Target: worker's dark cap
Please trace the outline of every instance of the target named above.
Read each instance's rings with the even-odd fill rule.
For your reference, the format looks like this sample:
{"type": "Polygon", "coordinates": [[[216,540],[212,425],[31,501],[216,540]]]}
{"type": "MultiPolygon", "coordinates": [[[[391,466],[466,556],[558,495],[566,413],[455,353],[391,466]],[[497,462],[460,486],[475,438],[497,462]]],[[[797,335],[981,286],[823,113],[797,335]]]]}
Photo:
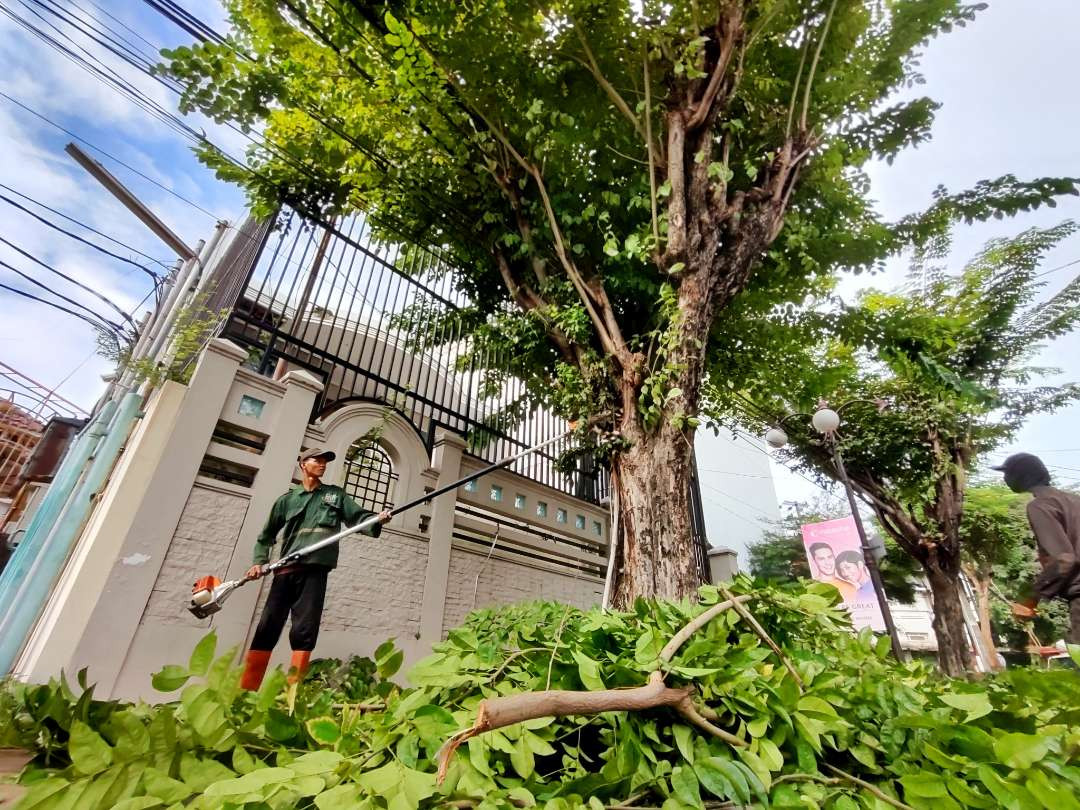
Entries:
{"type": "Polygon", "coordinates": [[[1045,472],[1045,467],[1040,459],[1033,454],[1020,452],[1009,456],[1001,464],[990,467],[993,471],[1007,472],[1026,468],[1041,469],[1045,472]]]}
{"type": "Polygon", "coordinates": [[[299,461],[303,462],[309,459],[320,457],[324,458],[328,461],[332,461],[336,458],[336,454],[332,451],[324,448],[315,447],[304,451],[299,457],[299,461]]]}

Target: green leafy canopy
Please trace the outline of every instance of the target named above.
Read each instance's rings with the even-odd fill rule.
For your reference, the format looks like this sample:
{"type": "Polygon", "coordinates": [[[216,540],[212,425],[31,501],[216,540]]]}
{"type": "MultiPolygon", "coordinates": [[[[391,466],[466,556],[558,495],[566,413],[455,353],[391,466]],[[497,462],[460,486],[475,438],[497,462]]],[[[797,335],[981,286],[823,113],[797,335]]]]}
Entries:
{"type": "MultiPolygon", "coordinates": [[[[963,537],[961,524],[967,480],[980,455],[1004,443],[1032,414],[1052,411],[1078,398],[1080,387],[1074,384],[1053,386],[1038,383],[1045,370],[1031,367],[1032,356],[1046,343],[1074,329],[1080,318],[1080,280],[1072,281],[1054,295],[1038,300],[1043,284],[1037,269],[1046,253],[1077,229],[1070,221],[1053,228],[1028,230],[1014,237],[992,241],[957,274],[936,266],[934,250],[918,253],[908,285],[894,292],[864,291],[854,303],[815,308],[799,313],[779,312],[757,324],[763,362],[722,366],[710,394],[716,416],[738,417],[763,432],[786,414],[812,411],[824,400],[844,411],[838,439],[850,480],[886,530],[904,551],[922,564],[935,591],[939,655],[953,656],[950,672],[958,672],[965,650],[957,592],[963,537]],[[942,609],[947,599],[954,609],[942,609]]],[[[813,474],[832,480],[838,476],[829,445],[810,428],[808,416],[785,421],[791,441],[788,457],[813,474]]]]}
{"type": "Polygon", "coordinates": [[[229,0],[230,32],[226,40],[166,51],[167,71],[187,85],[182,104],[259,133],[241,166],[208,145],[202,157],[225,178],[243,184],[261,214],[285,203],[323,221],[357,210],[368,211],[389,236],[442,247],[451,257],[457,281],[474,303],[463,311],[411,310],[398,318],[420,342],[470,335],[465,353],[475,366],[499,358],[491,373],[520,375],[534,398],[572,417],[632,407],[649,430],[667,421],[690,433],[696,424],[702,357],[722,361],[748,344],[736,328],[709,333],[720,311],[744,292],[728,321],[749,324],[776,304],[827,288],[835,268],[871,269],[908,244],[929,244],[954,221],[1015,212],[1075,190],[1072,180],[1023,182],[1007,176],[954,196],[941,190],[932,211],[892,224],[882,221],[865,198],[867,161],[888,158],[928,137],[936,104],[925,97],[894,104],[893,93],[918,81],[918,52],[931,37],[970,21],[981,5],[944,0],[896,0],[886,3],[845,0],[747,0],[716,3],[603,0],[477,0],[464,8],[457,1],[229,0]],[[633,398],[619,399],[619,384],[632,388],[633,398]]]}
{"type": "MultiPolygon", "coordinates": [[[[1080,395],[1077,385],[1041,386],[1036,380],[1048,371],[1031,367],[1031,358],[1048,342],[1074,329],[1080,319],[1080,281],[1075,280],[1043,301],[1036,300],[1044,285],[1037,271],[1043,255],[1077,229],[1069,222],[1052,228],[1028,230],[1013,238],[992,241],[957,274],[917,262],[905,287],[892,292],[865,290],[854,304],[803,313],[790,321],[784,313],[761,326],[786,353],[768,356],[774,367],[747,366],[739,376],[727,376],[734,389],[716,384],[712,390],[717,415],[735,414],[763,430],[788,413],[813,411],[822,400],[837,405],[856,400],[845,412],[840,437],[846,465],[856,484],[866,492],[888,491],[930,535],[943,535],[944,528],[933,523],[945,480],[953,478],[953,494],[959,495],[977,457],[1008,440],[1031,414],[1056,410],[1080,395]]],[[[816,474],[835,477],[831,460],[808,423],[787,421],[795,460],[816,474]]]]}

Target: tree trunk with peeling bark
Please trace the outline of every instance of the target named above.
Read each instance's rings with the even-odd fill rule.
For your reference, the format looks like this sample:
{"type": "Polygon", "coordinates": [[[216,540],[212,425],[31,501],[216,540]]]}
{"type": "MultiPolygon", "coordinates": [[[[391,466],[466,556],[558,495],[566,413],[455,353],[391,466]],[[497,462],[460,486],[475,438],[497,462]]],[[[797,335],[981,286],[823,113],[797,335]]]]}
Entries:
{"type": "Polygon", "coordinates": [[[620,609],[629,609],[637,597],[677,600],[692,596],[702,583],[694,552],[690,518],[690,443],[683,432],[668,428],[649,436],[639,429],[630,449],[615,458],[612,469],[612,485],[617,492],[619,538],[613,539],[618,545],[612,605],[620,609]]]}
{"type": "MultiPolygon", "coordinates": [[[[692,179],[685,193],[689,223],[677,217],[671,226],[681,228],[682,238],[672,239],[662,262],[686,264],[678,279],[678,315],[672,326],[676,334],[663,362],[673,370],[670,387],[681,392],[665,405],[660,421],[651,428],[645,424],[637,406],[642,385],[649,382],[641,370],[640,359],[631,354],[623,364],[618,400],[623,404],[618,431],[629,447],[613,455],[611,471],[619,509],[619,533],[612,605],[626,609],[639,597],[672,599],[693,598],[703,579],[695,552],[691,520],[690,488],[695,428],[686,425],[684,418],[698,413],[705,361],[705,348],[716,312],[744,288],[754,263],[780,231],[786,202],[781,191],[794,181],[795,172],[790,163],[792,145],[789,141],[775,162],[776,193],[744,210],[745,199],[730,203],[740,209],[739,225],[728,230],[717,216],[704,201],[707,194],[707,179],[688,155],[682,159],[691,165],[670,168],[668,176],[679,167],[692,179]]],[[[698,143],[695,151],[708,150],[708,145],[698,143]]]]}
{"type": "Polygon", "coordinates": [[[944,554],[932,554],[922,562],[932,592],[934,613],[933,626],[938,645],[938,662],[944,673],[953,676],[960,676],[971,669],[972,662],[961,600],[964,598],[959,586],[959,559],[948,559],[944,554]]]}

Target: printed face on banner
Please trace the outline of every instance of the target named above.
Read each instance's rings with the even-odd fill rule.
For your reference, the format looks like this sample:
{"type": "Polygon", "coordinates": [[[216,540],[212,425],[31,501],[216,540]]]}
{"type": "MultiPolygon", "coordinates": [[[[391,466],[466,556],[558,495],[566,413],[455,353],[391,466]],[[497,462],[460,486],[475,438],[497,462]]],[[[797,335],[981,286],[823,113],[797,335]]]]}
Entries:
{"type": "Polygon", "coordinates": [[[850,613],[854,626],[858,629],[869,627],[876,632],[885,632],[884,620],[863,555],[857,529],[853,518],[849,517],[801,526],[806,553],[814,579],[833,585],[840,591],[844,605],[850,613]]]}

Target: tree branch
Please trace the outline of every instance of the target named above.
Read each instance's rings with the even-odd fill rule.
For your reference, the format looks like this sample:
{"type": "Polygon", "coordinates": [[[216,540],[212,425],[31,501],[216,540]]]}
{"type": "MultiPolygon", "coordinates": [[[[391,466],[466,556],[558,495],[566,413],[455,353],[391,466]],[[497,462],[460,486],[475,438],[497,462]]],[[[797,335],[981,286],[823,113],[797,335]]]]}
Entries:
{"type": "Polygon", "coordinates": [[[785,137],[790,138],[799,88],[811,37],[808,30],[801,50],[799,65],[796,73],[790,102],[785,130],[785,137]]]}
{"type": "Polygon", "coordinates": [[[538,282],[542,287],[547,281],[546,261],[535,248],[532,235],[532,225],[526,217],[520,196],[512,178],[507,173],[496,175],[496,180],[509,200],[519,232],[525,244],[529,246],[532,257],[532,270],[538,282]]]}
{"type": "Polygon", "coordinates": [[[675,710],[688,722],[706,733],[719,738],[736,747],[746,747],[747,743],[740,738],[718,727],[701,715],[693,705],[688,694],[684,699],[674,706],[675,710]]]}
{"type": "Polygon", "coordinates": [[[548,690],[516,694],[483,700],[479,705],[474,725],[451,736],[435,756],[439,766],[437,780],[441,785],[453,754],[462,743],[480,734],[532,719],[578,715],[593,715],[610,711],[639,711],[661,707],[675,708],[689,697],[692,687],[669,688],[665,685],[661,673],[657,671],[651,674],[646,685],[634,688],[591,691],[548,690]]]}
{"type": "Polygon", "coordinates": [[[644,48],[643,64],[645,103],[644,113],[645,117],[646,143],[647,147],[650,189],[651,220],[653,235],[656,244],[655,251],[658,256],[660,252],[660,242],[657,207],[657,193],[655,173],[655,158],[652,139],[651,126],[651,84],[650,80],[648,48],[646,44],[644,48]]]}
{"type": "Polygon", "coordinates": [[[611,332],[603,317],[598,313],[583,279],[567,253],[560,228],[540,170],[524,158],[513,146],[506,135],[478,109],[475,113],[480,116],[488,128],[503,145],[519,165],[536,181],[546,215],[554,238],[556,254],[579,296],[593,324],[602,347],[622,365],[626,362],[625,344],[620,331],[611,332]]]}
{"type": "Polygon", "coordinates": [[[823,763],[824,767],[836,774],[840,777],[866,790],[882,801],[901,810],[915,810],[911,806],[886,794],[874,785],[856,777],[838,768],[827,763],[823,763]]]}
{"type": "Polygon", "coordinates": [[[610,98],[615,106],[633,125],[635,130],[651,149],[651,138],[629,106],[618,91],[603,75],[592,51],[578,23],[571,18],[575,33],[581,44],[586,55],[588,68],[600,86],[610,98]]]}
{"type": "Polygon", "coordinates": [[[602,346],[621,366],[626,367],[628,363],[626,346],[605,295],[602,304],[605,314],[598,312],[584,280],[566,250],[559,225],[540,171],[532,165],[530,172],[536,181],[554,238],[556,253],[593,323],[602,346]]]}
{"type": "Polygon", "coordinates": [[[720,92],[730,61],[735,49],[735,45],[741,31],[738,18],[737,4],[731,4],[727,17],[721,20],[724,29],[720,53],[705,90],[686,126],[687,132],[694,132],[705,123],[720,92]]]}
{"type": "Polygon", "coordinates": [[[668,237],[666,254],[677,261],[685,259],[687,239],[687,213],[685,163],[684,155],[685,143],[685,128],[681,110],[673,110],[668,113],[667,164],[667,175],[671,188],[668,207],[668,237]]]}
{"type": "Polygon", "coordinates": [[[775,653],[794,680],[801,694],[805,689],[805,684],[790,660],[756,619],[734,596],[726,587],[721,586],[720,590],[731,603],[734,610],[775,653]]]}
{"type": "Polygon", "coordinates": [[[525,313],[535,311],[543,323],[549,336],[559,350],[568,361],[574,363],[579,362],[580,358],[565,333],[543,313],[547,303],[527,284],[517,282],[514,278],[508,261],[502,251],[497,248],[492,250],[502,279],[520,309],[525,313]]]}
{"type": "Polygon", "coordinates": [[[751,600],[752,595],[743,595],[718,603],[697,616],[676,633],[660,652],[659,659],[662,663],[668,663],[687,639],[695,632],[703,627],[719,614],[733,607],[735,603],[743,603],[751,600]]]}
{"type": "Polygon", "coordinates": [[[823,48],[837,4],[837,0],[832,0],[830,7],[823,25],[821,36],[817,45],[813,59],[811,63],[804,92],[803,106],[800,117],[800,130],[805,132],[807,127],[807,119],[813,81],[823,48]]]}
{"type": "MultiPolygon", "coordinates": [[[[440,748],[435,758],[438,764],[437,783],[442,784],[454,753],[462,743],[483,733],[541,717],[559,717],[575,715],[593,715],[610,711],[639,711],[662,707],[672,708],[694,726],[735,746],[746,746],[745,741],[717,726],[699,712],[690,699],[694,689],[690,686],[674,688],[665,686],[663,673],[658,669],[649,674],[647,684],[639,687],[587,691],[547,690],[508,695],[481,701],[473,727],[456,732],[440,748]]],[[[751,599],[751,595],[745,594],[717,604],[693,619],[676,634],[661,651],[659,661],[666,663],[692,634],[726,609],[751,599]]],[[[715,711],[707,713],[715,720],[715,711]]]]}

